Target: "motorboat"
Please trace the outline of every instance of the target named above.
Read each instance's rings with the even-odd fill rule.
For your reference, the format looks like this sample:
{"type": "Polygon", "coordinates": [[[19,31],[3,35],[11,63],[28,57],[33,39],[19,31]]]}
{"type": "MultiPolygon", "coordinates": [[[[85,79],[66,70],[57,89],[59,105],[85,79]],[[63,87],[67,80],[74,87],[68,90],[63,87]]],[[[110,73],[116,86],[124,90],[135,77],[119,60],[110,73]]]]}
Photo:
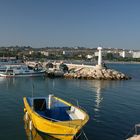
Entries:
{"type": "Polygon", "coordinates": [[[30,119],[30,128],[31,130],[33,125],[38,131],[49,135],[55,138],[63,140],[73,140],[82,130],[82,129],[85,125],[88,122],[89,118],[88,114],[82,109],[79,107],[67,102],[67,101],[64,100],[53,95],[49,95],[48,97],[25,97],[23,98],[25,109],[24,107],[26,121],[27,120],[30,119]]]}
{"type": "Polygon", "coordinates": [[[25,65],[20,65],[16,67],[15,67],[11,69],[12,68],[6,67],[8,68],[4,71],[0,71],[0,77],[28,77],[31,76],[29,77],[38,76],[44,76],[45,74],[45,70],[36,70],[30,69],[25,65]],[[10,71],[8,70],[10,69],[10,71]]]}
{"type": "Polygon", "coordinates": [[[64,71],[61,70],[56,68],[48,68],[46,71],[48,77],[63,77],[64,75],[64,71]]]}

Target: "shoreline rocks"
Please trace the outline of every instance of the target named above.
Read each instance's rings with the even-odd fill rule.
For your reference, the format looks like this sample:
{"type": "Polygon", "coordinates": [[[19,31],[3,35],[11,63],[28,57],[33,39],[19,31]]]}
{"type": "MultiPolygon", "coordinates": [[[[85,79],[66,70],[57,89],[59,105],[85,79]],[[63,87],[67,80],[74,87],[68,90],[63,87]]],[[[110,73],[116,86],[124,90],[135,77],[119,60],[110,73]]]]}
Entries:
{"type": "MultiPolygon", "coordinates": [[[[90,65],[85,65],[81,64],[83,65],[75,64],[66,64],[67,68],[68,66],[68,71],[67,73],[63,73],[61,77],[63,77],[69,79],[85,79],[94,80],[92,79],[99,80],[128,80],[132,78],[127,75],[121,72],[117,71],[113,69],[107,68],[106,66],[98,65],[94,66],[90,65]]],[[[59,65],[63,63],[55,63],[57,62],[53,63],[53,66],[55,66],[55,69],[60,69],[59,65]]],[[[54,78],[55,77],[56,77],[54,73],[53,71],[54,78]]],[[[59,71],[56,71],[56,75],[58,72],[59,71]]]]}
{"type": "Polygon", "coordinates": [[[123,73],[112,69],[98,68],[94,67],[96,68],[87,68],[85,67],[77,71],[75,70],[74,72],[74,69],[71,73],[71,70],[69,73],[65,73],[64,76],[65,78],[74,79],[89,79],[93,80],[91,79],[104,80],[128,80],[132,78],[124,74],[123,73]]]}

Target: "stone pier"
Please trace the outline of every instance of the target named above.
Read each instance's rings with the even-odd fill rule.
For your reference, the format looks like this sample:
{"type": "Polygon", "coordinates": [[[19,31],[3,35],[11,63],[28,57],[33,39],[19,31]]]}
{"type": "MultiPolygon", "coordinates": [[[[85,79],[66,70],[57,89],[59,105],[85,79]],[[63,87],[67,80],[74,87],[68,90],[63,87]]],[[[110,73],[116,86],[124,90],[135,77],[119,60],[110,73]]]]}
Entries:
{"type": "Polygon", "coordinates": [[[107,67],[103,66],[102,63],[102,47],[98,47],[97,50],[99,51],[98,54],[98,64],[96,66],[82,65],[75,65],[72,69],[72,67],[70,69],[70,64],[69,66],[70,72],[65,74],[64,75],[65,78],[69,78],[84,79],[91,79],[108,80],[127,80],[132,78],[118,71],[111,69],[107,69],[107,67]]]}
{"type": "Polygon", "coordinates": [[[68,65],[69,67],[69,73],[65,73],[64,76],[65,78],[84,79],[91,79],[106,80],[127,80],[132,78],[128,76],[121,72],[111,69],[107,69],[103,67],[99,69],[99,67],[86,65],[78,65],[80,66],[75,65],[75,67],[73,64],[73,67],[68,65]]]}

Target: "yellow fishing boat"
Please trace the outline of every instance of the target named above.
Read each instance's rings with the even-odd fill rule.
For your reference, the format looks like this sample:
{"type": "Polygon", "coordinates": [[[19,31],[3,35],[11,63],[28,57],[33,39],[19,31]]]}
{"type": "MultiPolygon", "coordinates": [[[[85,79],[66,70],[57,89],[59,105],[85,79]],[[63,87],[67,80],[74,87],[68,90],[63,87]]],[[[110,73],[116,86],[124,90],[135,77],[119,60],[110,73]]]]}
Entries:
{"type": "Polygon", "coordinates": [[[76,136],[87,122],[89,119],[89,117],[87,113],[80,108],[69,103],[55,96],[51,95],[47,96],[49,97],[25,97],[23,98],[24,102],[25,110],[24,108],[25,114],[25,118],[31,120],[30,123],[30,130],[32,127],[32,125],[39,131],[50,135],[58,139],[65,140],[71,140],[75,138],[76,136]]]}

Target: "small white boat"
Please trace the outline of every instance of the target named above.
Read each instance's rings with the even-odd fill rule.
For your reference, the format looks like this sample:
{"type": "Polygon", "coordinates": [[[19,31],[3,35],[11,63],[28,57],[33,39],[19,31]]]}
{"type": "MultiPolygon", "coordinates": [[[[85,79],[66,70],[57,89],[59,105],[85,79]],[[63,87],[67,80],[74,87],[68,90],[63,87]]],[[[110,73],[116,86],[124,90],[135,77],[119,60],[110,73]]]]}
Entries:
{"type": "Polygon", "coordinates": [[[131,137],[125,140],[140,140],[140,134],[138,134],[138,129],[140,129],[140,124],[136,124],[135,127],[135,134],[131,137]]]}
{"type": "Polygon", "coordinates": [[[21,65],[21,66],[14,68],[11,70],[9,72],[7,67],[6,71],[1,71],[0,73],[0,77],[27,77],[40,76],[44,76],[45,74],[45,70],[31,70],[25,65],[21,65]]]}
{"type": "Polygon", "coordinates": [[[49,68],[46,70],[47,72],[48,77],[54,77],[52,76],[56,77],[60,77],[64,76],[64,72],[62,70],[54,68],[49,68]]]}

